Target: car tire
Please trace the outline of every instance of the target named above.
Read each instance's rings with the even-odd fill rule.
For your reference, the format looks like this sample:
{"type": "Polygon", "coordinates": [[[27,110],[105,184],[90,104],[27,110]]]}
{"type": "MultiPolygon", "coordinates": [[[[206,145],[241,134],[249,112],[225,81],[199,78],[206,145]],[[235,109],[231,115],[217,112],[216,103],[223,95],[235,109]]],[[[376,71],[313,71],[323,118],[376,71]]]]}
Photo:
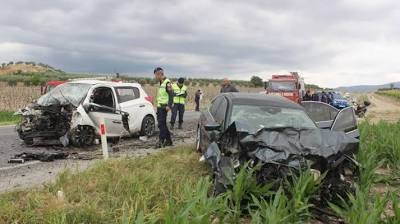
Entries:
{"type": "Polygon", "coordinates": [[[196,133],[196,151],[198,152],[202,152],[201,143],[202,145],[201,138],[201,130],[199,126],[198,127],[196,133]]]}
{"type": "Polygon", "coordinates": [[[148,115],[146,116],[145,116],[142,122],[140,134],[142,135],[140,136],[147,136],[149,137],[153,135],[155,130],[155,121],[153,117],[154,116],[148,115]]]}
{"type": "Polygon", "coordinates": [[[71,130],[70,133],[70,138],[73,145],[77,147],[89,146],[93,145],[96,137],[95,131],[93,127],[85,125],[79,125],[71,130]]]}

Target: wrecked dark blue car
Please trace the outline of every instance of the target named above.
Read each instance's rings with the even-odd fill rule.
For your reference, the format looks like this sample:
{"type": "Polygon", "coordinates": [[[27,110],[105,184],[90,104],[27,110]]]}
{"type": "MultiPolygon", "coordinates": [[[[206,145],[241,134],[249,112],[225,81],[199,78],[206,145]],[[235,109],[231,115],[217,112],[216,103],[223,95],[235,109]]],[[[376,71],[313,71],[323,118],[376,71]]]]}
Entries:
{"type": "Polygon", "coordinates": [[[310,101],[300,105],[279,96],[269,96],[261,94],[237,93],[225,93],[217,96],[211,103],[210,107],[201,114],[197,129],[196,147],[210,165],[213,171],[215,193],[222,192],[230,187],[231,181],[240,166],[247,164],[261,167],[256,173],[257,180],[260,184],[273,182],[279,179],[283,179],[299,170],[310,168],[314,173],[326,175],[320,188],[322,199],[329,201],[338,194],[343,195],[353,190],[355,181],[358,177],[358,163],[353,159],[359,148],[359,134],[354,109],[350,107],[339,111],[328,104],[310,101]]]}

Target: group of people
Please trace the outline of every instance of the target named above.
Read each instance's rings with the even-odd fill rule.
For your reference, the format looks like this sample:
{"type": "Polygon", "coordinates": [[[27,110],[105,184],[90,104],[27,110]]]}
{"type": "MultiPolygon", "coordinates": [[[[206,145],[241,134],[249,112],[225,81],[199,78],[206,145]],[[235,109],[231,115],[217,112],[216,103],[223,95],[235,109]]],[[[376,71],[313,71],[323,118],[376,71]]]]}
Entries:
{"type": "MultiPolygon", "coordinates": [[[[167,116],[169,111],[173,111],[172,112],[170,123],[171,129],[174,129],[177,116],[179,116],[178,123],[178,129],[182,129],[183,119],[185,108],[186,99],[188,95],[187,92],[187,87],[184,83],[184,78],[179,78],[176,83],[173,83],[165,76],[163,68],[158,67],[154,69],[154,74],[155,78],[159,81],[159,88],[157,92],[156,102],[157,108],[157,118],[159,131],[159,140],[156,146],[157,148],[161,148],[167,146],[172,146],[173,144],[170,132],[167,125],[167,116]]],[[[226,77],[222,82],[222,86],[220,91],[221,93],[228,92],[239,92],[230,82],[226,77]]],[[[203,93],[199,88],[195,94],[196,111],[200,111],[200,104],[202,97],[203,93]]]]}
{"type": "Polygon", "coordinates": [[[307,90],[302,100],[305,101],[318,101],[323,102],[329,104],[332,102],[333,98],[332,92],[327,92],[323,91],[319,93],[320,92],[313,92],[312,94],[310,90],[307,90]]]}

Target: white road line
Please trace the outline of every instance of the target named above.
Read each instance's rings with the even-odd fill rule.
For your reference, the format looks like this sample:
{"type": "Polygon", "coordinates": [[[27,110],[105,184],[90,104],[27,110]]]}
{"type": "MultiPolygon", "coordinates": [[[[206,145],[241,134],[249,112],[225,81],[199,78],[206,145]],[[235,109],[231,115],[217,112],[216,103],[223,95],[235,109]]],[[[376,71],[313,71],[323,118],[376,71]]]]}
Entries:
{"type": "Polygon", "coordinates": [[[22,164],[20,164],[13,166],[4,167],[0,168],[0,171],[5,171],[17,168],[19,168],[27,166],[37,164],[42,162],[38,161],[28,161],[30,162],[26,162],[22,164]]]}

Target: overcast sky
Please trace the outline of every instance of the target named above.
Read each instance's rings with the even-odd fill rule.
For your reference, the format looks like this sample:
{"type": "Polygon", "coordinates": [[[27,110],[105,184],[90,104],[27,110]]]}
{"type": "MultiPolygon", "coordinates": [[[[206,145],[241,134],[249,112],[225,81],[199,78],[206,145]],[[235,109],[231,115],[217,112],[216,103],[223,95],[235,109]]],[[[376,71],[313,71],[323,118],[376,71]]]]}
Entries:
{"type": "Polygon", "coordinates": [[[105,73],[116,72],[140,75],[151,74],[155,66],[162,66],[168,75],[177,75],[218,78],[227,76],[233,79],[248,79],[252,75],[259,75],[265,80],[272,74],[298,70],[308,83],[313,83],[328,87],[358,84],[377,84],[395,81],[400,81],[400,1],[392,0],[347,0],[339,1],[317,0],[302,1],[270,0],[243,1],[235,0],[226,1],[192,0],[159,1],[147,0],[140,1],[130,0],[72,0],[68,1],[48,0],[35,1],[29,0],[14,0],[1,3],[0,11],[0,62],[24,60],[42,62],[70,72],[96,72],[105,73]]]}

